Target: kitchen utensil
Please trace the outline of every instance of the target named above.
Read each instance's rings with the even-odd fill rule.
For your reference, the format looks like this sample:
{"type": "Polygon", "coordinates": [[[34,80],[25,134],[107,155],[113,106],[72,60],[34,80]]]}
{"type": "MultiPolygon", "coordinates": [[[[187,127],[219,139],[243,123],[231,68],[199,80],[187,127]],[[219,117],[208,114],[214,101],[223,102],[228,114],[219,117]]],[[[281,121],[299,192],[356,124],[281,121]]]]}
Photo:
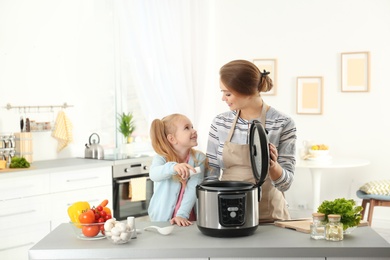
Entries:
{"type": "Polygon", "coordinates": [[[156,230],[157,231],[161,234],[164,235],[168,235],[173,231],[174,227],[173,225],[164,227],[153,226],[149,226],[144,228],[144,231],[156,230]]]}
{"type": "Polygon", "coordinates": [[[250,130],[250,138],[249,145],[253,174],[257,183],[255,184],[249,182],[231,181],[205,181],[197,186],[196,191],[198,201],[197,214],[197,225],[200,231],[206,235],[218,237],[234,237],[251,235],[256,231],[259,221],[259,214],[258,203],[261,198],[261,187],[268,172],[269,162],[269,151],[267,134],[259,121],[253,121],[250,130]]]}
{"type": "Polygon", "coordinates": [[[24,126],[24,119],[22,115],[20,118],[20,128],[21,132],[23,132],[24,126]]]}
{"type": "Polygon", "coordinates": [[[85,144],[85,158],[100,159],[104,159],[104,151],[103,147],[99,144],[100,142],[100,138],[98,134],[94,133],[89,137],[89,145],[87,144],[85,144]],[[97,142],[94,138],[93,140],[93,136],[96,136],[97,138],[97,142]]]}

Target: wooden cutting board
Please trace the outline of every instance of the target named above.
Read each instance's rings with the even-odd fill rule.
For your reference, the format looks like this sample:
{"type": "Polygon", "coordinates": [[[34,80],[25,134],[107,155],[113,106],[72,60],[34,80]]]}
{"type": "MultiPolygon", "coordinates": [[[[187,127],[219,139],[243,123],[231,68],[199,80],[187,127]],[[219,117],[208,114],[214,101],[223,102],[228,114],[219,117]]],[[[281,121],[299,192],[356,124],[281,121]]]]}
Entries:
{"type": "Polygon", "coordinates": [[[31,166],[28,168],[10,168],[0,169],[0,173],[6,173],[11,172],[24,171],[28,170],[35,169],[35,168],[31,166]]]}
{"type": "MultiPolygon", "coordinates": [[[[304,220],[300,220],[282,221],[278,221],[274,222],[274,225],[280,227],[294,230],[305,233],[310,233],[310,225],[312,221],[311,219],[302,219],[304,220]]],[[[363,220],[362,220],[358,226],[358,227],[363,226],[368,226],[368,222],[363,220]]]]}

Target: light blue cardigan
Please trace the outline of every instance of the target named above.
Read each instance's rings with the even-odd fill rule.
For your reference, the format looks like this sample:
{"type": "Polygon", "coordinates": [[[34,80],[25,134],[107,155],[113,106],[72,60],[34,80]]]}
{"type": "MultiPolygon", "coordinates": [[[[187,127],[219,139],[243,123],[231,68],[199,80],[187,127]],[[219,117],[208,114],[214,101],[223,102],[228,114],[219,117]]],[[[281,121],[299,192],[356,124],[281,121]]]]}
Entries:
{"type": "MultiPolygon", "coordinates": [[[[179,181],[173,179],[172,177],[177,174],[173,169],[177,162],[167,162],[165,158],[159,155],[155,155],[153,159],[149,174],[151,179],[154,183],[154,191],[148,210],[149,217],[151,221],[169,221],[172,217],[179,194],[180,193],[181,185],[179,181]]],[[[196,188],[197,184],[201,183],[204,177],[206,155],[196,150],[196,160],[198,164],[195,166],[194,158],[190,157],[188,164],[194,167],[198,166],[202,169],[200,173],[194,175],[188,180],[180,207],[176,215],[188,219],[191,211],[195,204],[196,200],[196,188]]]]}

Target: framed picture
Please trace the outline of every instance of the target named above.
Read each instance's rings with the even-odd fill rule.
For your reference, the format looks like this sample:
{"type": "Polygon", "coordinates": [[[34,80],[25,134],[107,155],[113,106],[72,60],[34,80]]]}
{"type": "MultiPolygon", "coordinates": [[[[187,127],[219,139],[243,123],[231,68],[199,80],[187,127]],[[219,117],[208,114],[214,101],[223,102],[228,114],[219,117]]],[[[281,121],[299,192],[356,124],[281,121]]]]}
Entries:
{"type": "Polygon", "coordinates": [[[297,77],[297,114],[322,114],[323,104],[323,77],[297,77]]]}
{"type": "Polygon", "coordinates": [[[265,70],[271,74],[267,75],[270,77],[273,83],[273,87],[270,91],[266,92],[262,92],[261,95],[276,95],[277,85],[277,60],[275,59],[254,59],[253,62],[260,70],[262,73],[264,69],[265,70]]]}
{"type": "Polygon", "coordinates": [[[341,53],[341,92],[368,92],[370,87],[369,58],[369,52],[353,52],[349,53],[341,53]]]}

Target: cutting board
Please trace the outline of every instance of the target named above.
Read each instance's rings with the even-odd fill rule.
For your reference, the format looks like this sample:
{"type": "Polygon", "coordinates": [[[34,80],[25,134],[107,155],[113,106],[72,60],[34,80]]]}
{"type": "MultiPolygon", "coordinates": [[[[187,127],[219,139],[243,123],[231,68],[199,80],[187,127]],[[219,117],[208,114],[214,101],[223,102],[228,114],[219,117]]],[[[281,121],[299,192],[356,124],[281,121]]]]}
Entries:
{"type": "MultiPolygon", "coordinates": [[[[304,219],[300,220],[282,221],[278,221],[274,222],[274,225],[280,227],[294,230],[305,233],[310,233],[310,225],[312,221],[311,219],[304,219]]],[[[368,226],[368,222],[363,220],[361,220],[359,225],[358,226],[358,227],[363,226],[368,226]]]]}
{"type": "Polygon", "coordinates": [[[24,171],[34,169],[36,169],[32,166],[28,167],[30,168],[10,168],[0,169],[0,173],[6,173],[13,172],[24,171]]]}

